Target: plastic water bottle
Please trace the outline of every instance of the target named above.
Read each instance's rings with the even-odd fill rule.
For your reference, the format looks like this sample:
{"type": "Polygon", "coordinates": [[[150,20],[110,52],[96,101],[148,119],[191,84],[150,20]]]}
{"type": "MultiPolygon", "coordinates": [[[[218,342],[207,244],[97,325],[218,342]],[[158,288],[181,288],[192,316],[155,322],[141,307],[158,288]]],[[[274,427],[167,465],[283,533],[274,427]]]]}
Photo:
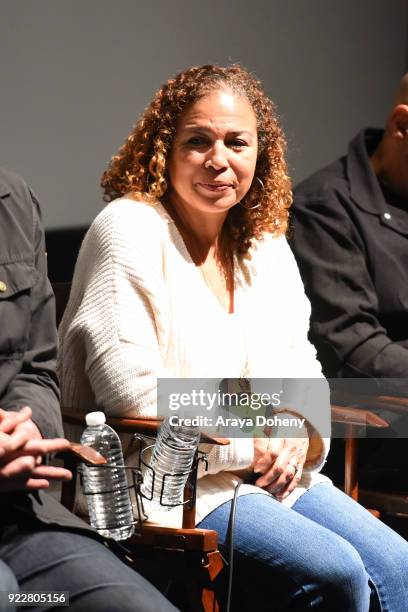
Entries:
{"type": "MultiPolygon", "coordinates": [[[[151,501],[145,501],[146,511],[160,510],[164,511],[169,510],[174,506],[183,502],[183,492],[189,474],[182,475],[191,469],[200,438],[200,430],[194,427],[170,424],[170,417],[165,419],[160,428],[155,443],[149,465],[155,472],[153,497],[151,501]],[[165,476],[163,485],[163,478],[166,473],[170,475],[165,476]],[[161,498],[162,488],[164,493],[161,498]]],[[[146,469],[144,475],[143,482],[141,489],[142,494],[149,498],[152,496],[153,477],[152,470],[146,469]]],[[[174,415],[171,420],[174,421],[174,415]]]]}
{"type": "Polygon", "coordinates": [[[81,467],[84,491],[91,494],[86,495],[91,525],[103,536],[118,540],[128,539],[134,531],[133,514],[127,479],[120,438],[114,430],[106,424],[106,418],[104,412],[91,412],[86,415],[86,421],[87,427],[81,436],[81,444],[92,447],[106,458],[108,467],[102,466],[88,466],[83,463],[81,467]]]}

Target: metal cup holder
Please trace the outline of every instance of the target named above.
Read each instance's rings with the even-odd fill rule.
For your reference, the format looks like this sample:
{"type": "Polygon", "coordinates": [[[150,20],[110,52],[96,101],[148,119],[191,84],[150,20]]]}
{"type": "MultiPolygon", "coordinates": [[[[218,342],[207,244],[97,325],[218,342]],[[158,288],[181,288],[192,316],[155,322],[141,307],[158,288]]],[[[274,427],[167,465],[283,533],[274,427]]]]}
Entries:
{"type": "MultiPolygon", "coordinates": [[[[154,496],[156,483],[159,479],[156,475],[155,471],[148,463],[145,459],[147,452],[154,447],[154,443],[146,445],[146,439],[154,441],[153,437],[134,434],[132,438],[132,443],[130,449],[137,441],[139,445],[138,454],[138,466],[112,466],[108,465],[94,466],[93,469],[104,470],[115,469],[113,470],[122,469],[130,471],[132,476],[132,481],[130,485],[128,477],[128,486],[123,488],[100,491],[96,493],[86,490],[83,480],[82,469],[82,463],[79,468],[80,482],[83,493],[87,496],[101,494],[118,492],[125,488],[129,490],[132,503],[133,519],[133,524],[141,533],[143,524],[148,518],[144,506],[143,500],[152,501],[154,496]],[[143,474],[142,470],[150,470],[152,474],[152,488],[150,497],[141,492],[141,486],[143,482],[143,474]]],[[[191,509],[195,503],[197,484],[197,470],[199,461],[204,461],[206,470],[209,468],[206,454],[200,451],[196,451],[192,466],[190,470],[186,472],[180,472],[176,474],[167,473],[163,475],[160,493],[160,499],[159,503],[164,507],[174,507],[187,505],[191,509]],[[177,476],[187,476],[187,480],[184,491],[184,501],[176,504],[166,504],[163,500],[164,492],[166,485],[166,480],[177,476]]],[[[108,530],[117,528],[116,525],[107,525],[99,528],[108,530]]]]}
{"type": "MultiPolygon", "coordinates": [[[[205,462],[205,469],[208,470],[208,462],[205,453],[197,450],[194,457],[191,469],[185,472],[169,473],[164,473],[161,479],[161,483],[159,500],[159,504],[164,507],[175,507],[187,505],[191,508],[195,504],[197,483],[197,470],[199,461],[205,462]],[[164,492],[166,488],[166,481],[175,477],[187,477],[184,493],[184,501],[174,504],[168,504],[163,501],[164,496],[164,492]]],[[[134,440],[139,442],[139,463],[138,468],[141,473],[142,469],[150,471],[152,476],[151,481],[151,491],[149,496],[140,491],[141,482],[139,486],[139,492],[142,498],[152,501],[155,496],[157,480],[155,471],[148,463],[145,459],[147,454],[154,446],[154,444],[149,444],[145,447],[145,439],[156,440],[149,436],[142,436],[138,434],[134,434],[134,440]]]]}

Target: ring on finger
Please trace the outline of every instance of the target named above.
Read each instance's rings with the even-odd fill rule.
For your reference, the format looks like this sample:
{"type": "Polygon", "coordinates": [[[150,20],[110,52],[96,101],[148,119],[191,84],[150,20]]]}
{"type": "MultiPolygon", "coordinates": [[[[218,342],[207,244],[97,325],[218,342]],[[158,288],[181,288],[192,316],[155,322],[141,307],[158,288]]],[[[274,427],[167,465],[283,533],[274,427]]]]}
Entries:
{"type": "Polygon", "coordinates": [[[297,474],[300,468],[299,464],[291,463],[289,464],[294,470],[293,478],[294,477],[297,475],[297,474]]]}

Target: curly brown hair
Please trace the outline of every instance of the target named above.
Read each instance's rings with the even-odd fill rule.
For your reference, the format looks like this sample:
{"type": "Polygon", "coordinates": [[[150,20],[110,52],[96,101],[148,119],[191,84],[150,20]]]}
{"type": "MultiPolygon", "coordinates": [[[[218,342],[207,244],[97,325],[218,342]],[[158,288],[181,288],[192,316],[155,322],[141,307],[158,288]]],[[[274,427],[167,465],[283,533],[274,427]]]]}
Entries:
{"type": "Polygon", "coordinates": [[[277,118],[274,106],[265,93],[259,80],[240,65],[235,64],[225,67],[210,65],[190,68],[170,79],[160,88],[116,155],[111,160],[101,180],[105,202],[132,192],[150,200],[164,198],[169,182],[167,164],[179,118],[189,105],[211,91],[221,88],[227,88],[246,98],[250,103],[256,115],[258,138],[258,153],[255,174],[263,183],[263,189],[259,180],[255,180],[242,202],[243,206],[235,206],[229,211],[224,228],[224,237],[236,253],[246,254],[253,238],[260,239],[265,231],[280,235],[286,232],[288,224],[288,210],[292,201],[290,180],[288,176],[285,158],[286,142],[277,118]],[[258,203],[259,207],[250,209],[258,203]]]}

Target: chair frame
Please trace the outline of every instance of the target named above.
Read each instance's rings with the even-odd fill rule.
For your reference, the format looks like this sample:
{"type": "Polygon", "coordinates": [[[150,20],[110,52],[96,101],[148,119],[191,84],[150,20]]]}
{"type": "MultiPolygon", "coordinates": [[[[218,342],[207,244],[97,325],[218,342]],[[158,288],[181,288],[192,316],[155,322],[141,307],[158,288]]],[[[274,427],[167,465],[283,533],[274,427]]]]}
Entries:
{"type": "MultiPolygon", "coordinates": [[[[218,536],[217,531],[195,528],[195,498],[192,503],[184,504],[181,528],[165,527],[147,522],[128,539],[123,543],[125,548],[131,552],[131,556],[121,554],[120,547],[116,550],[124,561],[136,569],[143,572],[142,560],[154,565],[153,557],[156,556],[156,567],[161,561],[166,564],[167,577],[179,585],[185,583],[185,574],[189,574],[189,588],[175,595],[188,601],[188,611],[217,612],[221,607],[213,584],[223,567],[222,556],[218,549],[218,536]]],[[[71,446],[76,452],[65,455],[65,467],[73,472],[72,481],[62,483],[61,503],[71,511],[75,511],[75,498],[78,460],[83,460],[90,465],[102,465],[101,455],[94,456],[94,450],[71,442],[71,446]]],[[[106,422],[119,433],[134,434],[151,436],[157,433],[162,420],[138,418],[133,419],[112,417],[108,417],[106,422]]],[[[63,423],[85,427],[85,415],[62,408],[63,423]]],[[[193,470],[187,480],[184,491],[184,499],[191,499],[196,474],[193,470]]],[[[229,444],[229,440],[222,438],[214,438],[202,433],[201,442],[208,444],[225,445],[229,444]]]]}
{"type": "Polygon", "coordinates": [[[408,494],[403,491],[382,491],[363,489],[359,488],[357,469],[357,453],[358,439],[356,435],[356,427],[362,425],[377,428],[385,428],[390,425],[377,413],[387,410],[397,414],[408,415],[408,397],[381,395],[359,395],[358,398],[346,392],[342,391],[341,395],[336,396],[336,401],[341,402],[341,406],[334,406],[338,415],[342,414],[345,419],[335,421],[346,423],[345,492],[368,508],[375,508],[379,514],[383,513],[408,518],[408,494]],[[348,415],[361,415],[361,422],[347,423],[348,415]]]}

